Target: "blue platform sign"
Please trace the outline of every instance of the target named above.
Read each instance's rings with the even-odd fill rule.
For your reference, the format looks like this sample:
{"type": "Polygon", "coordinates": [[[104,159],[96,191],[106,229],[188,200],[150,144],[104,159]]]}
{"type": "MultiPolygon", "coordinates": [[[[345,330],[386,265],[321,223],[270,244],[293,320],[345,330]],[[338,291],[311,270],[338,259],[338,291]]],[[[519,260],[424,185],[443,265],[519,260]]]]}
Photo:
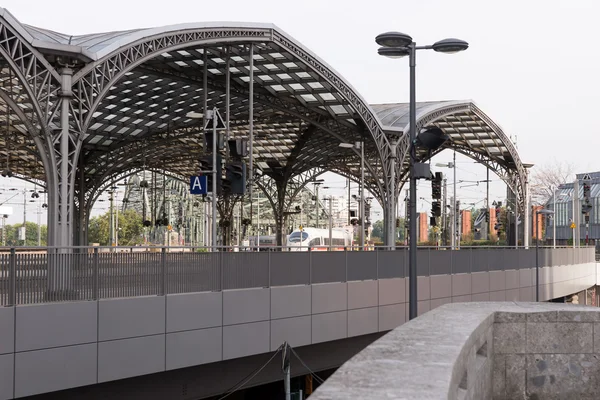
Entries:
{"type": "Polygon", "coordinates": [[[207,194],[208,190],[207,185],[207,177],[208,176],[205,175],[201,176],[191,176],[190,179],[190,194],[200,195],[204,195],[207,194]]]}

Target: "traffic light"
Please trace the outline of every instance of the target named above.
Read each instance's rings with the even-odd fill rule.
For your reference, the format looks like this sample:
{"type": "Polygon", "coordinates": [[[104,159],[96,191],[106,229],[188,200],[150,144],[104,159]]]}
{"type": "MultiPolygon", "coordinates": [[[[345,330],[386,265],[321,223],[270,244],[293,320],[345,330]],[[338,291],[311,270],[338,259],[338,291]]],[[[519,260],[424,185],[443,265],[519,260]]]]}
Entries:
{"type": "Polygon", "coordinates": [[[430,226],[437,226],[437,222],[435,217],[430,217],[430,226]]]}
{"type": "Polygon", "coordinates": [[[441,205],[439,201],[434,201],[432,204],[432,210],[431,208],[432,216],[435,217],[440,217],[441,215],[441,205]]]}
{"type": "Polygon", "coordinates": [[[590,197],[591,189],[590,182],[586,180],[583,183],[583,191],[584,203],[586,204],[590,204],[591,202],[591,195],[590,197]]]}
{"type": "Polygon", "coordinates": [[[400,226],[400,218],[396,218],[396,228],[399,228],[400,226]]]}
{"type": "Polygon", "coordinates": [[[248,156],[248,150],[247,141],[244,139],[232,139],[228,141],[229,148],[229,152],[230,156],[236,160],[239,160],[244,157],[248,156]]]}
{"type": "MultiPolygon", "coordinates": [[[[211,173],[213,169],[212,165],[213,159],[212,154],[202,156],[199,160],[200,170],[201,175],[207,175],[207,181],[208,191],[212,193],[212,178],[213,174],[211,173]]],[[[218,153],[217,157],[217,167],[216,171],[217,179],[217,195],[221,194],[222,178],[222,157],[218,153]]]]}
{"type": "Polygon", "coordinates": [[[442,193],[442,173],[440,172],[436,172],[434,178],[431,182],[432,186],[432,199],[437,200],[441,199],[442,193]]]}
{"type": "Polygon", "coordinates": [[[246,188],[246,166],[244,162],[238,161],[234,161],[225,165],[226,173],[226,178],[224,182],[224,192],[232,194],[245,194],[246,188]]]}

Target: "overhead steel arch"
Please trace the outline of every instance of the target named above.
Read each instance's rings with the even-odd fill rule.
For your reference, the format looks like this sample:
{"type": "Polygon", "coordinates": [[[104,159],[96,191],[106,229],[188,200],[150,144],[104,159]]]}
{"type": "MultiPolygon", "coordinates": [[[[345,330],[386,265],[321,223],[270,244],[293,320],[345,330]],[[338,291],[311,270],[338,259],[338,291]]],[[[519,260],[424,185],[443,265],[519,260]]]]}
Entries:
{"type": "Polygon", "coordinates": [[[354,114],[348,118],[360,119],[373,140],[383,168],[379,172],[386,180],[390,172],[386,169],[389,150],[388,141],[380,126],[377,117],[356,91],[331,68],[276,27],[272,25],[246,24],[240,28],[239,24],[225,23],[223,24],[192,24],[154,29],[146,31],[136,31],[128,35],[120,35],[117,43],[105,47],[99,52],[93,55],[96,59],[76,73],[73,78],[73,83],[83,109],[79,116],[82,129],[88,129],[98,107],[112,87],[116,86],[129,72],[158,56],[170,51],[184,50],[191,46],[224,46],[237,43],[274,43],[292,54],[310,68],[310,72],[317,74],[329,84],[352,108],[354,114]]]}
{"type": "MultiPolygon", "coordinates": [[[[450,148],[473,159],[494,171],[514,192],[518,194],[520,211],[524,212],[526,201],[527,172],[519,155],[511,140],[496,123],[471,101],[446,101],[438,102],[417,103],[417,132],[425,127],[434,126],[438,127],[450,136],[451,140],[443,147],[432,153],[421,150],[417,151],[417,157],[421,162],[446,149],[450,148]],[[515,174],[518,182],[515,186],[515,174]]],[[[372,105],[378,113],[383,123],[392,129],[400,129],[404,132],[408,132],[410,127],[408,123],[408,104],[403,104],[372,105]]],[[[402,153],[398,155],[402,161],[398,163],[397,175],[398,181],[396,196],[400,193],[401,188],[409,173],[408,134],[402,136],[402,153]]]]}

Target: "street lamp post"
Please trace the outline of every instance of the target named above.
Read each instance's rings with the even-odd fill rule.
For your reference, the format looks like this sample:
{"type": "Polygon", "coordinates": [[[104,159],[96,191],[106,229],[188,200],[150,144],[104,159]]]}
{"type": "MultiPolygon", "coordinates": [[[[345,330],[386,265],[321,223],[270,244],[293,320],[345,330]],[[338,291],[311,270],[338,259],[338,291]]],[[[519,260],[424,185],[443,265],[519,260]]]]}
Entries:
{"type": "Polygon", "coordinates": [[[361,230],[359,234],[360,248],[362,250],[364,250],[364,240],[365,226],[364,219],[365,221],[364,208],[364,142],[362,141],[360,142],[355,142],[354,144],[348,143],[340,143],[338,147],[345,148],[349,148],[353,149],[357,151],[357,153],[360,148],[361,167],[360,194],[360,208],[359,212],[361,223],[361,230]]]}
{"type": "Polygon", "coordinates": [[[417,318],[417,248],[416,225],[416,201],[417,197],[416,182],[417,178],[415,172],[416,150],[415,146],[416,136],[416,77],[415,73],[416,65],[416,50],[432,50],[444,53],[454,53],[468,49],[468,43],[458,39],[446,39],[438,41],[432,45],[422,46],[417,46],[410,35],[398,32],[387,32],[376,36],[376,43],[381,46],[378,50],[380,55],[392,58],[397,58],[409,56],[410,74],[410,100],[409,111],[410,115],[409,122],[410,131],[409,142],[410,187],[409,206],[410,231],[409,248],[409,319],[417,318]]]}
{"type": "Polygon", "coordinates": [[[536,302],[540,301],[539,300],[539,235],[538,231],[539,227],[538,220],[538,214],[547,215],[554,214],[555,210],[544,209],[540,209],[535,211],[536,241],[536,302]]]}

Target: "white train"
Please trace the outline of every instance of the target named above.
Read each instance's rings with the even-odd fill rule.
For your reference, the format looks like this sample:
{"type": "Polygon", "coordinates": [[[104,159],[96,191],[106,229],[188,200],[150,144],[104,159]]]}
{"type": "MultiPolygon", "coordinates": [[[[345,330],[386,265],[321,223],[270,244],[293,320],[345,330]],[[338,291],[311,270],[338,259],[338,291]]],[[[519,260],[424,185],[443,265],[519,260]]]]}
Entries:
{"type": "Polygon", "coordinates": [[[332,233],[331,246],[329,242],[329,229],[311,228],[308,227],[301,230],[295,230],[287,237],[287,245],[291,251],[308,251],[309,247],[313,251],[326,251],[331,247],[332,250],[341,250],[350,249],[353,244],[353,233],[352,229],[342,228],[333,228],[332,233]]]}

